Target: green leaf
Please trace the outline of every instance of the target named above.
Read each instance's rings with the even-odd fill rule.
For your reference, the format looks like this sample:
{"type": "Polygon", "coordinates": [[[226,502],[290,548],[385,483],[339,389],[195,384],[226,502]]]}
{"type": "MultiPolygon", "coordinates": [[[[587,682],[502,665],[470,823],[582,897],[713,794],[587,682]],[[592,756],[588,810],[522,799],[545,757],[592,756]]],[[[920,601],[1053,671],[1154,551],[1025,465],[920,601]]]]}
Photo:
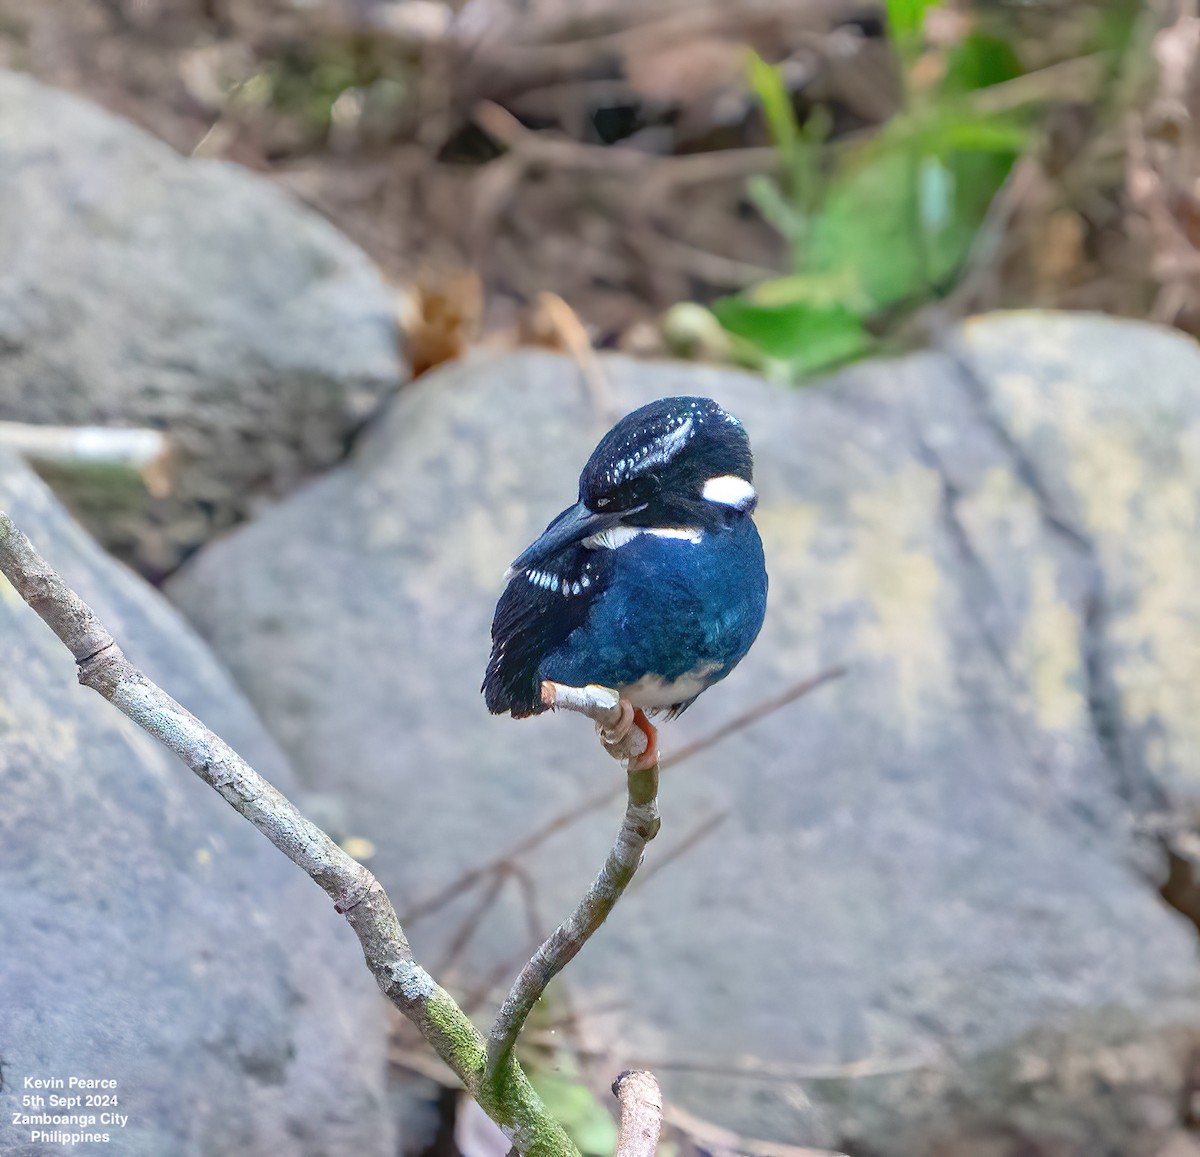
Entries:
{"type": "Polygon", "coordinates": [[[860,318],[867,318],[874,310],[874,303],[864,291],[853,268],[843,267],[824,274],[810,273],[798,273],[765,281],[744,292],[742,298],[753,305],[770,307],[800,304],[823,308],[843,306],[860,318]]]}
{"type": "Polygon", "coordinates": [[[761,104],[771,139],[790,163],[798,146],[799,131],[791,96],[779,70],[765,61],[757,53],[750,51],[748,61],[750,85],[761,104]]]}
{"type": "Polygon", "coordinates": [[[1023,127],[1011,120],[974,118],[961,112],[897,116],[878,136],[848,158],[830,184],[821,212],[812,217],[804,273],[829,278],[846,269],[876,310],[924,298],[944,287],[960,266],[994,196],[1027,139],[1023,127]]]}
{"type": "Polygon", "coordinates": [[[968,114],[959,116],[948,113],[937,122],[925,138],[928,146],[932,151],[945,152],[952,150],[976,151],[1009,154],[1015,157],[1029,145],[1032,133],[1026,125],[1015,119],[992,117],[985,118],[968,114]]]}
{"type": "Polygon", "coordinates": [[[1021,62],[1011,44],[1001,38],[973,31],[952,48],[947,55],[945,75],[939,85],[939,95],[944,96],[969,92],[1014,79],[1023,73],[1021,62]]]}
{"type": "Polygon", "coordinates": [[[1015,155],[1011,153],[959,150],[945,155],[943,162],[952,180],[954,193],[953,210],[942,231],[927,239],[927,272],[932,284],[945,287],[953,280],[970,250],[972,243],[994,197],[1010,171],[1015,155]]]}
{"type": "Polygon", "coordinates": [[[936,6],[937,0],[887,0],[886,6],[889,29],[894,39],[910,38],[920,34],[923,30],[925,13],[928,8],[936,6]]]}
{"type": "Polygon", "coordinates": [[[784,191],[774,179],[764,174],[758,174],[748,179],[747,186],[748,196],[766,222],[794,247],[799,246],[807,235],[808,225],[807,216],[784,191]]]}
{"type": "Polygon", "coordinates": [[[808,273],[829,276],[848,269],[875,308],[891,305],[924,290],[928,284],[918,223],[917,176],[918,154],[910,147],[895,148],[883,144],[863,151],[832,183],[822,212],[813,220],[808,249],[808,273]]]}
{"type": "Polygon", "coordinates": [[[823,306],[798,301],[783,305],[760,305],[740,297],[728,297],[714,303],[712,311],[729,333],[744,340],[770,360],[786,363],[795,374],[808,374],[852,359],[866,352],[873,341],[854,312],[841,305],[823,306]]]}
{"type": "Polygon", "coordinates": [[[586,1086],[561,1074],[543,1069],[530,1074],[531,1082],[552,1116],[559,1121],[585,1157],[608,1157],[616,1148],[617,1130],[613,1118],[586,1086]]]}

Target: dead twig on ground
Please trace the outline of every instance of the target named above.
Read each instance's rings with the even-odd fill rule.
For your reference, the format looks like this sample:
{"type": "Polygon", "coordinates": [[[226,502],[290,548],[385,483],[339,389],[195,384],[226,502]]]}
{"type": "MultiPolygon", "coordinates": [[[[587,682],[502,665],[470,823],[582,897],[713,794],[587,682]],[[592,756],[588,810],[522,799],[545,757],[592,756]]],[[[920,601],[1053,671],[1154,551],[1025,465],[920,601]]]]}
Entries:
{"type": "Polygon", "coordinates": [[[170,440],[162,431],[152,429],[87,426],[52,426],[0,421],[0,448],[11,449],[31,462],[70,470],[97,466],[136,473],[152,497],[162,497],[171,491],[170,440]]]}
{"type": "Polygon", "coordinates": [[[658,1144],[663,1118],[663,1100],[659,1085],[651,1073],[643,1071],[627,1071],[618,1076],[611,1089],[620,1104],[620,1122],[615,1157],[653,1157],[658,1144]]]}

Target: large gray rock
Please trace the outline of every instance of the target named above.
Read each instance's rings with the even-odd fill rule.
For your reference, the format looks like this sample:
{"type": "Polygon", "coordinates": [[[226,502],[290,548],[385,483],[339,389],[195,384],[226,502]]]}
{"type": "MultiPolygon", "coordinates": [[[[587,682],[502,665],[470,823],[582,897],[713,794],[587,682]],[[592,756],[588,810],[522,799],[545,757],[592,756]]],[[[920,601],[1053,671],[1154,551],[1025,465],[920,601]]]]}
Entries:
{"type": "Polygon", "coordinates": [[[402,379],[391,295],[364,254],[322,219],[266,182],[230,164],[183,158],[130,123],[28,77],[0,70],[0,417],[37,423],[147,425],[169,430],[179,450],[174,497],[154,502],[94,475],[74,483],[67,496],[107,544],[155,574],[170,569],[185,551],[343,454],[347,436],[402,379]]]}
{"type": "MultiPolygon", "coordinates": [[[[1178,335],[1093,318],[1016,317],[983,320],[965,330],[960,352],[857,367],[820,388],[787,393],[746,375],[677,365],[605,362],[622,408],[670,393],[710,393],[744,419],[755,445],[771,594],[764,633],[741,668],[662,735],[666,752],[807,675],[845,663],[849,675],[666,775],[661,801],[665,824],[648,867],[715,807],[728,815],[714,835],[631,893],[569,973],[600,1002],[618,1005],[607,1069],[656,1062],[670,1098],[746,1133],[876,1155],[1153,1157],[1180,1140],[1200,1026],[1196,928],[1160,899],[1177,790],[1200,757],[1189,699],[1200,642],[1200,549],[1193,543],[1200,476],[1188,455],[1200,442],[1200,355],[1178,335]]],[[[503,567],[573,495],[577,471],[601,430],[568,360],[532,352],[452,367],[404,393],[347,465],[190,562],[169,591],[223,657],[310,784],[345,794],[353,828],[380,846],[373,865],[403,907],[492,855],[618,774],[576,717],[517,722],[487,717],[477,691],[503,567]]],[[[545,913],[563,913],[586,887],[616,826],[616,805],[544,844],[529,860],[545,913]]],[[[484,921],[460,978],[467,986],[525,948],[523,919],[511,898],[484,921]]],[[[417,952],[435,965],[466,901],[413,928],[417,952]]]]}
{"type": "MultiPolygon", "coordinates": [[[[0,1149],[8,1157],[33,1157],[62,1148],[32,1141],[34,1131],[109,1132],[111,1143],[77,1145],[72,1152],[150,1157],[310,1157],[390,1157],[396,1150],[385,1099],[385,1021],[383,1004],[352,934],[319,890],[179,761],[92,692],[78,686],[70,654],[0,576],[0,1032],[4,1085],[0,1149]],[[24,1081],[76,1076],[113,1080],[126,1127],[14,1124],[30,1092],[24,1081]]],[[[26,469],[0,457],[0,504],[95,609],[137,664],[219,732],[286,792],[295,787],[288,765],[228,676],[178,614],[140,580],[107,558],[26,469]]]]}

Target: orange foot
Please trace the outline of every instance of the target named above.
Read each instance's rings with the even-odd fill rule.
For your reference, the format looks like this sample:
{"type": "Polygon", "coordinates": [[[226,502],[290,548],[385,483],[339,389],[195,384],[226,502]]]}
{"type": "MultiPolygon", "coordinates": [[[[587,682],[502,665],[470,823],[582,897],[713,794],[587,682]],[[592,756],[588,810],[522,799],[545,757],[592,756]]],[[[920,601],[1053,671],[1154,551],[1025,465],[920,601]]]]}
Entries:
{"type": "Polygon", "coordinates": [[[642,709],[636,708],[633,715],[633,724],[642,731],[646,739],[646,748],[644,752],[630,761],[628,767],[629,772],[639,772],[648,770],[659,762],[659,754],[657,740],[657,730],[651,723],[642,709]]]}

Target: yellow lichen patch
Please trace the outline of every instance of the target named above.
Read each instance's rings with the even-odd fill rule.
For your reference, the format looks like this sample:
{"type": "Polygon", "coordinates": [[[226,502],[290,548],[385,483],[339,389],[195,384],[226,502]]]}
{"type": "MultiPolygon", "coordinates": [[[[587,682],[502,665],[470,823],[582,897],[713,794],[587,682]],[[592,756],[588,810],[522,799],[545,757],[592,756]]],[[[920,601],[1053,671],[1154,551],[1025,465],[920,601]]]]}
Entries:
{"type": "Polygon", "coordinates": [[[996,551],[1023,555],[1037,550],[1042,533],[1042,517],[1035,496],[1008,468],[994,467],[985,473],[972,490],[959,498],[956,508],[958,519],[976,553],[987,563],[989,556],[996,551]]]}
{"type": "Polygon", "coordinates": [[[1151,770],[1200,777],[1200,584],[1200,542],[1196,538],[1197,494],[1185,479],[1177,478],[1155,486],[1152,501],[1143,502],[1135,534],[1101,544],[1109,569],[1120,576],[1120,586],[1135,593],[1127,607],[1123,604],[1109,627],[1114,651],[1114,675],[1128,722],[1135,727],[1154,722],[1165,740],[1146,755],[1156,760],[1151,770]]]}
{"type": "Polygon", "coordinates": [[[1019,655],[1031,691],[1035,716],[1039,726],[1046,730],[1069,731],[1085,725],[1087,707],[1083,692],[1084,680],[1081,665],[1081,624],[1071,606],[1058,595],[1055,566],[1047,557],[1034,560],[1030,578],[1029,613],[1019,645],[1019,655]]]}
{"type": "Polygon", "coordinates": [[[1146,483],[1144,460],[1117,434],[1095,421],[1079,387],[1056,394],[1062,401],[1061,427],[1067,451],[1067,474],[1089,537],[1125,537],[1137,519],[1135,504],[1146,483]]]}
{"type": "Polygon", "coordinates": [[[350,856],[359,861],[370,860],[377,852],[376,845],[370,840],[364,837],[356,836],[350,836],[340,841],[340,847],[350,856]]]}
{"type": "Polygon", "coordinates": [[[1046,419],[1045,390],[1043,384],[1027,373],[1009,371],[996,374],[993,381],[993,389],[996,397],[1001,401],[1004,412],[1004,424],[1017,440],[1028,438],[1046,419]]]}
{"type": "MultiPolygon", "coordinates": [[[[833,547],[818,538],[823,532],[820,507],[808,503],[790,502],[783,505],[760,506],[754,517],[763,543],[770,584],[765,632],[767,637],[784,635],[789,639],[788,646],[776,649],[774,656],[775,675],[784,681],[805,678],[825,662],[839,661],[821,652],[821,626],[825,613],[840,604],[843,595],[828,583],[823,558],[833,547]]],[[[841,527],[824,527],[835,537],[841,537],[841,527]]]]}
{"type": "Polygon", "coordinates": [[[920,544],[932,541],[930,522],[941,503],[941,484],[936,472],[912,465],[891,478],[886,486],[855,495],[851,501],[855,536],[852,550],[843,560],[840,578],[843,591],[857,590],[869,609],[858,630],[856,645],[861,653],[888,661],[895,676],[898,703],[905,732],[914,737],[924,726],[927,712],[941,712],[952,680],[944,619],[938,614],[942,585],[937,563],[920,544]]]}
{"type": "Polygon", "coordinates": [[[478,509],[469,512],[463,525],[453,533],[444,534],[428,544],[429,550],[416,559],[407,574],[406,592],[426,614],[434,615],[453,607],[465,596],[459,583],[466,583],[485,600],[498,597],[503,589],[505,569],[528,542],[528,520],[525,510],[515,503],[493,511],[478,509]]]}
{"type": "Polygon", "coordinates": [[[809,556],[813,538],[820,520],[820,509],[811,503],[791,502],[785,505],[760,506],[755,515],[755,521],[762,539],[769,572],[773,569],[782,574],[802,574],[811,565],[809,556]]]}

